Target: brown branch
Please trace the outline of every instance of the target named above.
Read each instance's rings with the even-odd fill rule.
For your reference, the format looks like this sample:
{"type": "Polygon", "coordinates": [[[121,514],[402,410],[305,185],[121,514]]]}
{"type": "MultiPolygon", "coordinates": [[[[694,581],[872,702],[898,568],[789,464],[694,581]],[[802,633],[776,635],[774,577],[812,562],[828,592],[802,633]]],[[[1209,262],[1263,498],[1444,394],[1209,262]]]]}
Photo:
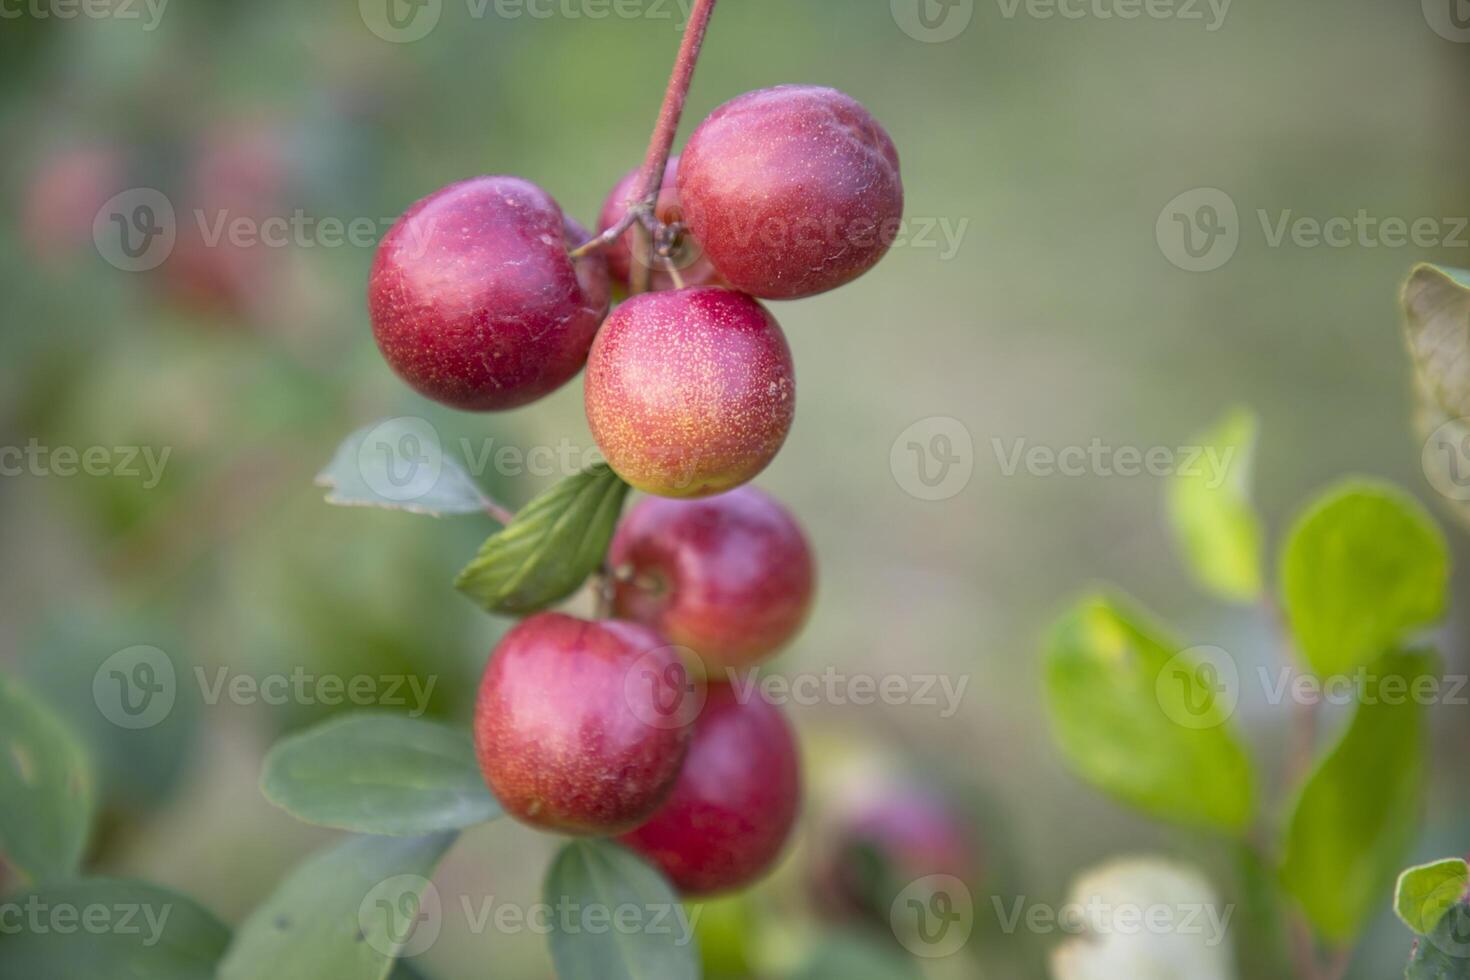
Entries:
{"type": "MultiPolygon", "coordinates": [[[[572,251],[571,256],[576,258],[610,246],[636,225],[643,246],[650,246],[659,224],[654,212],[701,50],[717,0],[695,0],[643,164],[639,193],[619,222],[572,251]]],[[[634,262],[631,272],[630,293],[635,294],[647,291],[651,274],[647,263],[634,262]]]]}

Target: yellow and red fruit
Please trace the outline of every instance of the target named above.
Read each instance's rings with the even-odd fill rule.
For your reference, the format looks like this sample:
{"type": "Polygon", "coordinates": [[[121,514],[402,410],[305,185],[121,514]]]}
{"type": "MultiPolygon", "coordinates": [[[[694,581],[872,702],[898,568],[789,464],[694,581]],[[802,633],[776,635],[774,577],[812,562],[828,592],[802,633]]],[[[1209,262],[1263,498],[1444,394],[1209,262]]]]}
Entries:
{"type": "Polygon", "coordinates": [[[776,319],[750,296],[720,287],[700,287],[635,296],[616,309],[600,330],[589,357],[585,385],[585,405],[592,434],[611,467],[632,486],[659,496],[693,498],[719,494],[749,481],[768,465],[787,438],[795,413],[795,376],[790,349],[776,319]]]}

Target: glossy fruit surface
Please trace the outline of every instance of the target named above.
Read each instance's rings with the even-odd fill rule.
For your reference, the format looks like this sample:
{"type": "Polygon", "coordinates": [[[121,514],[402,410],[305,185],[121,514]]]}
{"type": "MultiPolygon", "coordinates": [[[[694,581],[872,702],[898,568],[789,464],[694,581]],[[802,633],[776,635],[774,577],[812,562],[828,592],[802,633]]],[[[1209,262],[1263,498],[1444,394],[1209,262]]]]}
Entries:
{"type": "Polygon", "coordinates": [[[614,602],[615,615],[653,626],[672,642],[693,649],[711,672],[754,665],[786,645],[801,627],[811,606],[815,577],[814,561],[806,538],[788,511],[770,495],[750,485],[715,497],[689,501],[649,497],[638,502],[626,515],[613,540],[608,558],[619,575],[614,602]]]}
{"type": "Polygon", "coordinates": [[[743,704],[732,685],[713,685],[697,722],[686,763],[670,798],[648,822],[619,840],[660,867],[684,895],[697,896],[729,891],[749,885],[773,866],[791,832],[799,807],[800,775],[794,736],[781,711],[754,692],[743,704]]]}
{"type": "Polygon", "coordinates": [[[573,261],[566,252],[588,238],[586,231],[565,216],[553,198],[534,184],[515,177],[478,177],[451,185],[414,204],[383,238],[374,261],[369,283],[369,304],[375,339],[391,367],[420,394],[456,408],[481,411],[511,409],[544,397],[572,378],[580,369],[609,304],[610,288],[605,259],[596,255],[573,261]]]}
{"type": "Polygon", "coordinates": [[[619,306],[603,326],[589,355],[585,391],[587,417],[596,443],[612,468],[633,487],[661,496],[692,498],[722,493],[749,481],[768,465],[786,439],[795,413],[795,380],[791,353],[781,329],[769,312],[747,295],[717,286],[638,295],[619,306]]]}
{"type": "Polygon", "coordinates": [[[658,633],[638,624],[609,621],[591,622],[556,613],[542,613],[522,621],[501,639],[487,667],[477,701],[474,730],[477,753],[486,780],[508,814],[532,826],[568,834],[617,834],[646,821],[671,790],[689,745],[695,703],[685,686],[688,680],[678,654],[658,633]]]}
{"type": "MultiPolygon", "coordinates": [[[[651,266],[650,287],[656,291],[672,289],[679,285],[662,259],[651,256],[648,247],[641,242],[635,230],[630,229],[617,243],[607,249],[605,253],[613,280],[627,287],[634,261],[651,266]]],[[[684,286],[719,284],[719,276],[692,236],[686,233],[678,237],[670,257],[684,286]]],[[[641,173],[641,166],[631,171],[612,189],[600,214],[598,231],[602,232],[618,223],[638,196],[641,173]]],[[[660,222],[671,225],[684,220],[676,186],[679,157],[673,156],[668,162],[655,213],[660,222]]]]}
{"type": "Polygon", "coordinates": [[[904,195],[897,152],[889,135],[860,103],[835,89],[788,85],[744,94],[712,112],[691,137],[681,159],[677,183],[687,225],[721,275],[733,287],[767,299],[795,299],[828,291],[856,279],[877,264],[895,240],[902,219],[904,195]]]}

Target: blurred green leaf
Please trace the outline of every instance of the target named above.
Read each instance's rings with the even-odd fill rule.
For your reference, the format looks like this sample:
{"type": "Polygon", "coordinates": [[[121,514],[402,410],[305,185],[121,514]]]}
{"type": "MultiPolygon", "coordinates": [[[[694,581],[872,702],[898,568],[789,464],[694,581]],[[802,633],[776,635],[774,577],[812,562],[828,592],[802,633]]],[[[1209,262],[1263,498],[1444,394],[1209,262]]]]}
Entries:
{"type": "Polygon", "coordinates": [[[329,489],[325,500],[334,505],[383,507],[433,516],[483,514],[491,502],[459,464],[445,454],[437,429],[424,418],[400,417],[381,421],[357,430],[341,444],[326,468],[315,478],[318,485],[329,489]]]}
{"type": "Polygon", "coordinates": [[[1470,272],[1422,263],[1412,271],[1401,292],[1406,340],[1422,394],[1446,417],[1451,419],[1470,416],[1470,272]]]}
{"type": "Polygon", "coordinates": [[[1431,934],[1418,937],[1415,941],[1410,962],[1405,974],[1406,980],[1470,980],[1470,905],[1462,901],[1442,916],[1431,934]]]}
{"type": "Polygon", "coordinates": [[[65,612],[54,614],[33,645],[29,644],[21,666],[26,682],[52,706],[84,743],[95,769],[100,808],[122,808],[139,814],[166,805],[179,784],[197,745],[201,702],[191,681],[193,666],[184,655],[175,630],[154,616],[119,616],[114,611],[83,607],[80,602],[67,602],[65,612]],[[121,693],[116,685],[129,682],[115,677],[109,659],[140,645],[157,649],[156,661],[169,667],[158,683],[176,694],[165,716],[134,728],[123,728],[98,707],[99,683],[106,697],[115,699],[121,693]]]}
{"type": "Polygon", "coordinates": [[[1285,836],[1281,877],[1285,889],[1298,900],[1312,925],[1327,940],[1340,943],[1352,940],[1386,895],[1403,858],[1415,838],[1424,795],[1426,761],[1424,704],[1415,687],[1420,678],[1433,676],[1436,661],[1429,653],[1389,653],[1365,673],[1358,709],[1346,733],[1308,779],[1293,806],[1285,836]]]}
{"type": "Polygon", "coordinates": [[[599,464],[562,481],[524,507],[509,526],[486,541],[475,558],[460,574],[455,585],[490,612],[518,615],[533,612],[563,600],[576,591],[603,561],[629,488],[606,464],[599,464]]]}
{"type": "Polygon", "coordinates": [[[78,869],[84,853],[96,805],[91,765],[79,741],[54,712],[12,678],[0,674],[0,856],[38,882],[66,876],[78,869]]]}
{"type": "Polygon", "coordinates": [[[678,980],[700,976],[698,952],[687,910],[661,874],[630,852],[606,840],[580,840],[567,844],[557,855],[546,877],[544,900],[554,910],[569,908],[581,915],[552,915],[550,944],[556,975],[561,980],[678,980]],[[615,915],[625,906],[640,910],[639,929],[615,927],[615,915]]]}
{"type": "Polygon", "coordinates": [[[385,713],[338,718],[278,742],[267,755],[263,765],[262,790],[269,800],[305,822],[368,834],[411,836],[458,829],[497,818],[502,812],[484,782],[469,734],[435,723],[385,713]]]}
{"type": "Polygon", "coordinates": [[[181,894],[147,883],[117,879],[95,878],[53,883],[29,895],[10,898],[14,930],[7,928],[0,946],[0,980],[207,980],[211,980],[231,937],[228,929],[210,912],[181,894]]]}
{"type": "Polygon", "coordinates": [[[1414,932],[1425,936],[1432,933],[1445,913],[1463,898],[1470,887],[1470,867],[1463,858],[1451,858],[1410,868],[1400,874],[1395,890],[1394,902],[1396,914],[1414,932]]]}
{"type": "Polygon", "coordinates": [[[354,837],[305,861],[241,926],[220,967],[220,980],[384,980],[404,946],[419,940],[417,929],[438,929],[437,906],[432,911],[423,896],[430,885],[428,878],[458,834],[450,832],[415,838],[354,837]]]}
{"type": "Polygon", "coordinates": [[[1322,676],[1345,674],[1371,662],[1415,630],[1436,622],[1443,614],[1449,570],[1448,548],[1438,526],[1418,502],[1393,486],[1350,481],[1324,495],[1299,519],[1284,545],[1281,563],[1281,595],[1297,646],[1310,667],[1322,676]]]}
{"type": "Polygon", "coordinates": [[[1255,794],[1251,761],[1227,725],[1229,711],[1212,676],[1184,649],[1111,599],[1095,596],[1084,599],[1054,626],[1046,647],[1046,685],[1053,736],[1074,772],[1100,789],[1156,817],[1233,834],[1243,833],[1252,819],[1255,794]]]}
{"type": "Polygon", "coordinates": [[[1257,417],[1247,409],[1236,409],[1208,431],[1195,437],[1190,443],[1205,450],[1218,465],[1199,464],[1188,472],[1181,468],[1167,486],[1168,517],[1186,563],[1198,582],[1213,594],[1229,602],[1250,603],[1259,598],[1263,588],[1262,568],[1265,532],[1250,500],[1250,485],[1258,426],[1257,417]]]}

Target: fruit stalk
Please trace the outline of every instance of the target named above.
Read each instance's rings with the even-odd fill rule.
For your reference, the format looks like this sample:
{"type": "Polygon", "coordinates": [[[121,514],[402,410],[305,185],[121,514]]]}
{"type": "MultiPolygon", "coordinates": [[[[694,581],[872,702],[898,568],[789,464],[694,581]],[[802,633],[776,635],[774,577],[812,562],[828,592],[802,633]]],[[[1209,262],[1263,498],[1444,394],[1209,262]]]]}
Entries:
{"type": "MultiPolygon", "coordinates": [[[[615,244],[634,224],[644,220],[651,225],[654,221],[653,214],[662,185],[665,170],[676,136],[703,43],[717,0],[696,0],[691,12],[645,159],[640,192],[637,201],[617,223],[571,252],[573,259],[615,244]]],[[[635,267],[631,272],[630,291],[635,294],[647,291],[651,269],[635,267]]],[[[646,224],[640,234],[651,236],[646,224]]]]}

